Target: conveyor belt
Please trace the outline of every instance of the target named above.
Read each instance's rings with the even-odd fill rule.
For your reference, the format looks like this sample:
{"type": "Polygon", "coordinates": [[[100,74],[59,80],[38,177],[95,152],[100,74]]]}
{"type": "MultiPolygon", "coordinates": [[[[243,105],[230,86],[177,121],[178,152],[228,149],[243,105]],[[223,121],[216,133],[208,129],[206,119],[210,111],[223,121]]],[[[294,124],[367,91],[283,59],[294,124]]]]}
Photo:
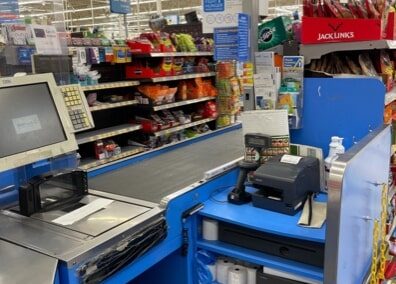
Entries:
{"type": "Polygon", "coordinates": [[[162,198],[202,179],[205,172],[238,158],[243,155],[242,129],[239,129],[189,145],[127,167],[89,179],[89,184],[90,188],[111,193],[127,196],[142,200],[159,203],[162,198]]]}

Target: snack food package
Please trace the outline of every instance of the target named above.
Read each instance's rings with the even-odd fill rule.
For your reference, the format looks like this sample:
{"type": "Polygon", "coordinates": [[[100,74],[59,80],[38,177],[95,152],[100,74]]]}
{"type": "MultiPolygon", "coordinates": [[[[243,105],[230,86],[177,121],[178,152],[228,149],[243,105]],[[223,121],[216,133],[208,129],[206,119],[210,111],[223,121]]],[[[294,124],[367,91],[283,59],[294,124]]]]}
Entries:
{"type": "Polygon", "coordinates": [[[381,73],[388,75],[393,77],[394,73],[394,67],[393,63],[390,58],[389,53],[384,50],[381,50],[380,53],[380,63],[381,73]]]}
{"type": "Polygon", "coordinates": [[[360,66],[357,65],[350,57],[346,56],[345,58],[350,70],[351,70],[352,74],[361,75],[363,74],[363,72],[360,66]]]}
{"type": "Polygon", "coordinates": [[[366,19],[368,19],[369,18],[368,13],[365,7],[362,3],[361,1],[357,0],[352,0],[356,8],[356,12],[357,12],[359,18],[366,19]]]}
{"type": "Polygon", "coordinates": [[[336,7],[331,1],[332,0],[324,0],[323,2],[326,13],[329,17],[334,18],[343,18],[342,14],[339,11],[336,7]]]}
{"type": "Polygon", "coordinates": [[[361,53],[363,54],[359,54],[359,63],[362,69],[363,73],[363,75],[370,76],[378,76],[378,74],[375,69],[373,64],[368,54],[366,53],[361,53]]]}
{"type": "Polygon", "coordinates": [[[369,18],[378,19],[380,19],[381,15],[380,14],[377,10],[375,6],[372,1],[373,0],[365,0],[366,7],[368,14],[369,18]]]}
{"type": "Polygon", "coordinates": [[[342,18],[354,18],[354,16],[350,10],[346,7],[337,1],[333,1],[333,5],[336,7],[340,14],[341,14],[342,18]]]}

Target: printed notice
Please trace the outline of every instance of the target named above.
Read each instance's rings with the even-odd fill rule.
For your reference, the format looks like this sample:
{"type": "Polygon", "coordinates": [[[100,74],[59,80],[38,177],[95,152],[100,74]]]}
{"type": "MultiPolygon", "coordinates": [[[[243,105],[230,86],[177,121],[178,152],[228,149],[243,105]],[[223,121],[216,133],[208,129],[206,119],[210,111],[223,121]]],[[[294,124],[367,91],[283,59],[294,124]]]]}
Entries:
{"type": "Polygon", "coordinates": [[[18,135],[27,133],[35,131],[41,130],[42,128],[40,121],[37,115],[29,115],[31,116],[27,116],[13,119],[12,120],[15,130],[18,135]]]}
{"type": "Polygon", "coordinates": [[[295,164],[295,165],[299,163],[302,158],[303,157],[297,156],[287,155],[283,155],[280,161],[283,163],[294,164],[295,164]]]}

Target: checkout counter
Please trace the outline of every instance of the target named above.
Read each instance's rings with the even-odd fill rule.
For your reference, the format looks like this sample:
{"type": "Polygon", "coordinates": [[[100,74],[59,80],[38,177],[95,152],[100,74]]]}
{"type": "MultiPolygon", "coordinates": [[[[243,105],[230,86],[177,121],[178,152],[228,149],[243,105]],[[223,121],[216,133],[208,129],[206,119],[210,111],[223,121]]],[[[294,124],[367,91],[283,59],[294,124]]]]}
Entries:
{"type": "MultiPolygon", "coordinates": [[[[328,195],[328,209],[332,216],[321,230],[301,229],[296,224],[299,214],[292,216],[256,207],[251,204],[238,205],[227,202],[227,195],[235,186],[238,173],[237,163],[243,155],[242,131],[238,129],[203,141],[173,150],[150,159],[98,175],[89,172],[88,187],[84,175],[74,169],[76,144],[63,102],[59,98],[53,78],[47,74],[0,80],[0,96],[9,102],[0,105],[0,121],[10,121],[5,132],[11,134],[5,140],[1,139],[0,168],[1,186],[28,192],[24,200],[19,193],[19,202],[11,197],[0,212],[0,278],[23,282],[29,278],[31,283],[197,283],[195,257],[197,250],[202,249],[303,276],[324,284],[359,283],[367,270],[371,246],[361,249],[369,240],[352,241],[348,228],[356,228],[360,232],[370,233],[372,226],[364,220],[356,222],[353,212],[358,212],[363,216],[377,216],[380,210],[374,203],[379,197],[371,183],[366,192],[359,189],[368,187],[367,180],[387,181],[390,146],[390,127],[384,127],[372,133],[347,153],[331,173],[332,187],[328,195]],[[221,241],[211,242],[203,241],[199,228],[204,217],[222,221],[222,230],[247,233],[246,229],[299,241],[318,245],[318,251],[325,252],[319,263],[301,263],[301,259],[281,258],[244,246],[223,234],[221,241]],[[350,212],[344,208],[356,208],[350,197],[344,200],[343,195],[362,199],[357,211],[350,212]],[[8,267],[19,260],[19,265],[26,263],[19,271],[18,277],[14,277],[15,270],[8,267]],[[354,269],[346,267],[355,262],[345,251],[345,245],[353,258],[362,259],[354,269]],[[4,105],[14,105],[13,111],[8,112],[4,105]],[[373,161],[369,166],[364,166],[362,159],[373,161]],[[70,183],[72,175],[76,175],[81,178],[70,183]],[[30,210],[22,206],[26,203],[30,204],[30,210]],[[26,264],[34,258],[34,265],[26,264]],[[364,175],[357,179],[358,171],[364,175]],[[350,281],[344,282],[348,273],[350,281]],[[80,182],[79,190],[74,186],[80,182]]],[[[381,125],[378,120],[371,123],[372,127],[381,125]]],[[[359,129],[365,136],[368,130],[359,129]]],[[[257,189],[247,188],[252,193],[257,189]]],[[[262,174],[273,169],[265,169],[262,174]]],[[[377,85],[373,79],[370,84],[377,85]]],[[[6,195],[14,190],[7,190],[6,195]]]]}

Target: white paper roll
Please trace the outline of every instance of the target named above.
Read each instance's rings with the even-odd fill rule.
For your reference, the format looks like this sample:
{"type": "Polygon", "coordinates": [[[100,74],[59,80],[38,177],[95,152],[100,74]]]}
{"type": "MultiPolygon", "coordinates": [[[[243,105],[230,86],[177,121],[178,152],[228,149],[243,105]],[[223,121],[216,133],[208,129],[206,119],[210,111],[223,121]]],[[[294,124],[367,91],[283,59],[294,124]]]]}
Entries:
{"type": "Polygon", "coordinates": [[[227,284],[247,284],[247,269],[244,267],[239,265],[235,265],[231,267],[228,270],[227,284]]]}
{"type": "Polygon", "coordinates": [[[222,284],[227,284],[228,268],[230,268],[234,264],[224,259],[219,259],[216,263],[216,281],[222,284]]]}
{"type": "Polygon", "coordinates": [[[208,219],[203,219],[203,239],[205,240],[214,241],[218,240],[218,222],[214,220],[208,219]]]}
{"type": "Polygon", "coordinates": [[[247,284],[256,284],[256,275],[258,267],[247,267],[247,284]]]}
{"type": "Polygon", "coordinates": [[[211,273],[213,281],[217,280],[216,279],[216,264],[212,264],[214,265],[207,265],[208,268],[211,273]]]}

